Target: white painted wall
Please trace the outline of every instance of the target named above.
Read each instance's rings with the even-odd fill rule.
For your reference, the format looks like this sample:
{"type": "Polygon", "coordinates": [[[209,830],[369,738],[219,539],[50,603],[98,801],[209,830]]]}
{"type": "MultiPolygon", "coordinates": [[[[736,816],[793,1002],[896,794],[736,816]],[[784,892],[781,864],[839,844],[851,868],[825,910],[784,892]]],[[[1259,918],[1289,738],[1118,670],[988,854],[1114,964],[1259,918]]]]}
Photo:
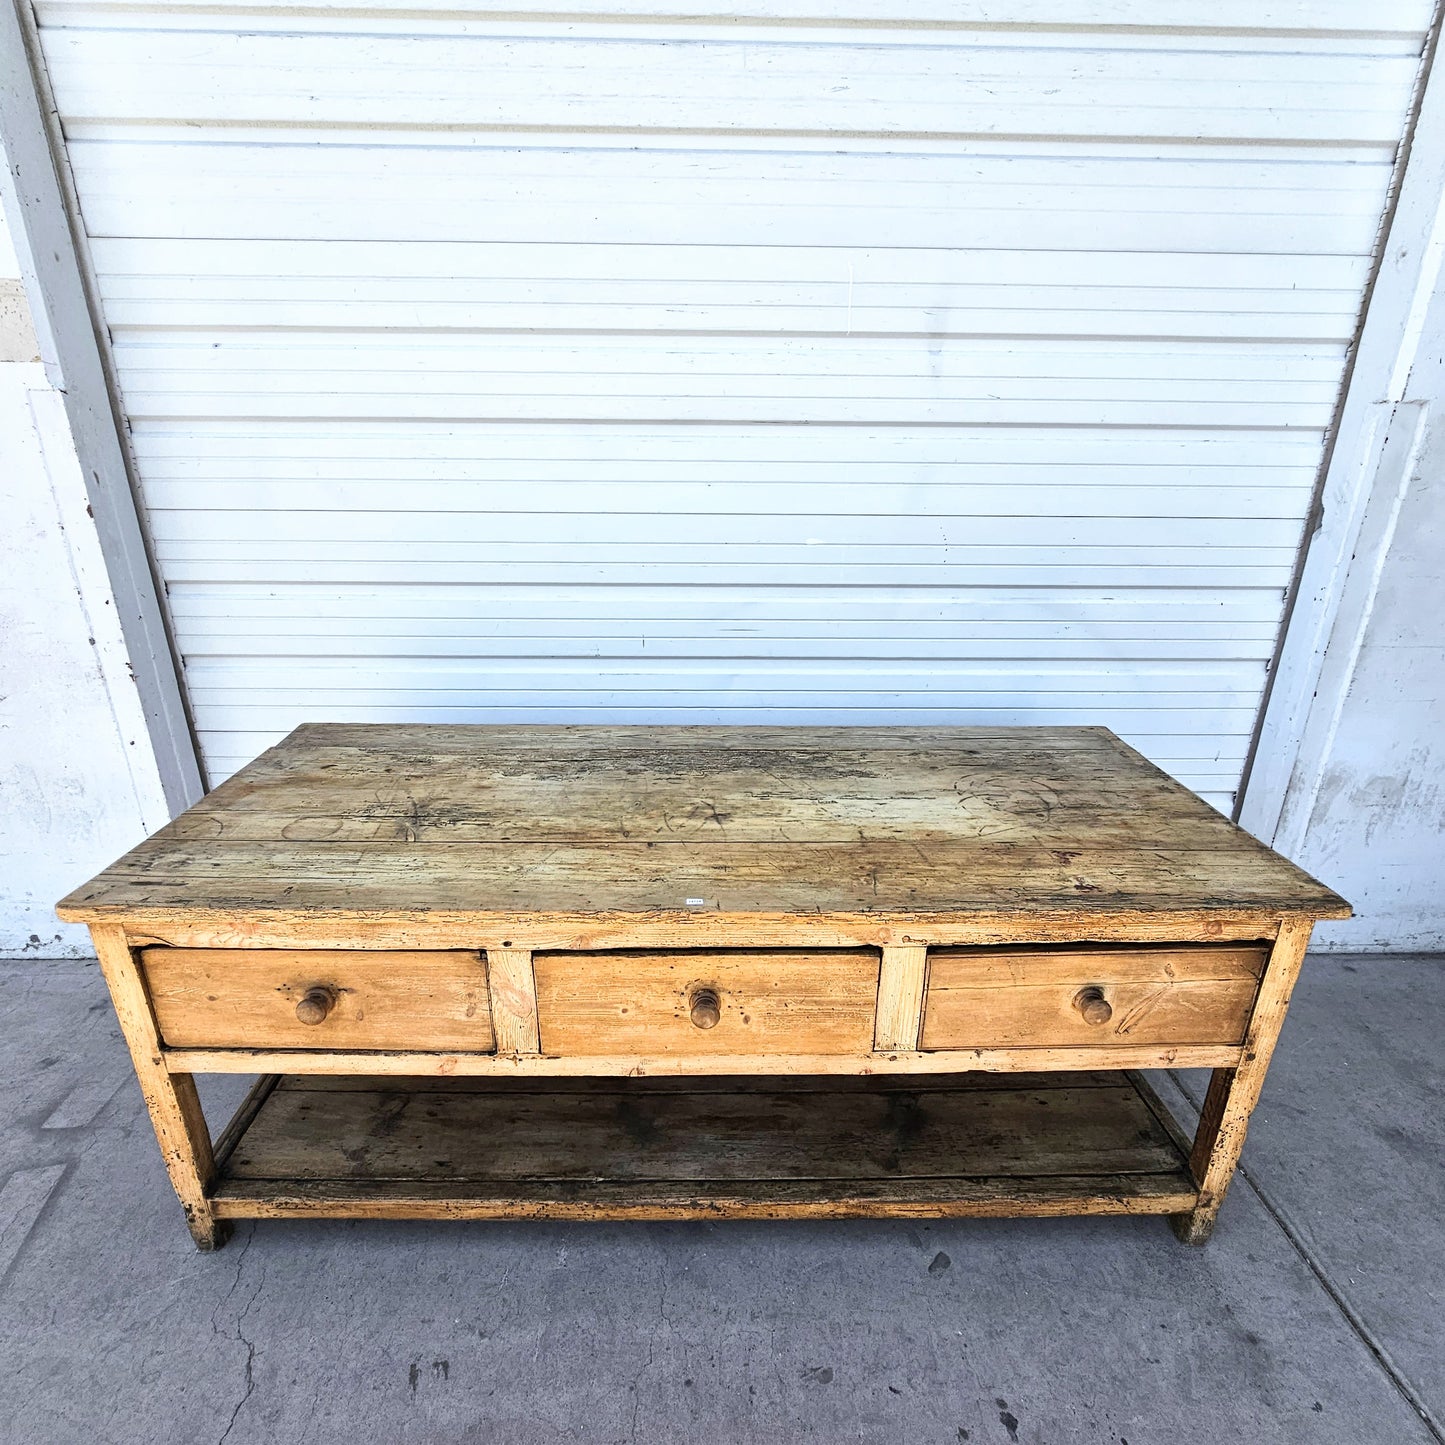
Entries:
{"type": "Polygon", "coordinates": [[[60,397],[46,380],[18,281],[19,266],[4,223],[0,218],[0,338],[0,555],[0,955],[83,956],[91,952],[85,929],[59,923],[51,907],[57,898],[165,821],[168,817],[137,694],[130,680],[121,634],[60,397]]]}
{"type": "MultiPolygon", "coordinates": [[[[1381,498],[1393,513],[1384,522],[1394,528],[1377,580],[1371,579],[1359,636],[1331,644],[1357,647],[1343,694],[1336,701],[1331,738],[1315,769],[1297,772],[1293,787],[1316,787],[1300,842],[1292,851],[1300,862],[1350,899],[1357,911],[1354,920],[1321,925],[1315,937],[1320,947],[1343,950],[1445,951],[1445,405],[1445,354],[1438,346],[1412,379],[1412,392],[1435,399],[1426,416],[1424,443],[1406,477],[1402,496],[1381,498]]],[[[1433,330],[1440,341],[1445,315],[1438,315],[1433,330]]],[[[1445,312],[1445,298],[1436,296],[1436,312],[1445,312]]]]}

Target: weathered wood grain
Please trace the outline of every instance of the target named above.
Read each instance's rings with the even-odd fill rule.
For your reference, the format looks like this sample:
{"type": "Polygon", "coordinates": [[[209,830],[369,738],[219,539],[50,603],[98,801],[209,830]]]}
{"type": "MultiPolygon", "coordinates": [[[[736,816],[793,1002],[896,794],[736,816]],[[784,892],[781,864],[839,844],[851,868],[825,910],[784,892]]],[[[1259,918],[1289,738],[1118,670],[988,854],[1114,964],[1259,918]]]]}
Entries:
{"type": "Polygon", "coordinates": [[[582,1181],[467,1186],[448,1183],[320,1181],[309,1183],[225,1181],[211,1202],[219,1219],[311,1218],[437,1220],[679,1221],[713,1219],[764,1221],[884,1218],[988,1218],[1153,1215],[1175,1215],[1191,1207],[1197,1193],[1186,1174],[1163,1175],[1086,1175],[1077,1177],[839,1182],[835,1180],[715,1184],[649,1182],[623,1185],[582,1181]]]}
{"type": "Polygon", "coordinates": [[[246,910],[227,907],[196,913],[167,908],[130,916],[131,937],[138,943],[185,947],[441,949],[497,946],[502,941],[534,951],[734,947],[876,947],[927,943],[971,946],[1089,940],[1127,940],[1131,942],[1250,941],[1271,937],[1279,928],[1281,913],[1264,909],[1142,912],[1127,909],[1056,913],[1012,909],[968,915],[922,912],[900,917],[882,915],[720,914],[707,910],[601,914],[505,912],[482,916],[401,910],[391,913],[296,913],[268,906],[246,910]]]}
{"type": "Polygon", "coordinates": [[[316,1075],[353,1074],[555,1078],[584,1075],[596,1077],[797,1072],[820,1075],[918,1074],[980,1071],[1136,1069],[1147,1068],[1229,1067],[1239,1062],[1240,1046],[1125,1044],[1059,1048],[1033,1047],[844,1054],[766,1053],[729,1054],[644,1052],[613,1055],[575,1055],[473,1054],[426,1050],[407,1052],[367,1052],[242,1049],[168,1049],[163,1052],[171,1068],[196,1072],[243,1073],[286,1071],[316,1075]]]}
{"type": "Polygon", "coordinates": [[[224,1243],[231,1229],[213,1213],[209,1197],[216,1170],[210,1134],[192,1075],[170,1068],[163,1052],[141,973],[122,928],[100,924],[92,926],[91,934],[173,1188],[180,1200],[192,1238],[201,1251],[212,1251],[224,1243]]]}
{"type": "Polygon", "coordinates": [[[486,1052],[495,1047],[485,971],[480,952],[379,952],[343,950],[203,950],[148,948],[141,953],[143,971],[162,1039],[170,1047],[250,1047],[357,1050],[429,1047],[486,1052]],[[307,1025],[297,1017],[297,1004],[311,987],[329,988],[336,1002],[321,1024],[307,1025]]]}
{"type": "Polygon", "coordinates": [[[548,1092],[414,1092],[384,1085],[373,1091],[288,1090],[270,1097],[229,1159],[228,1177],[289,1179],[357,1178],[442,1180],[883,1178],[897,1176],[1000,1177],[1100,1172],[1159,1173],[1179,1169],[1180,1155],[1130,1084],[1119,1078],[1109,1088],[1071,1089],[1066,1080],[1025,1090],[1002,1078],[993,1089],[914,1092],[654,1091],[633,1081],[617,1080],[611,1089],[560,1097],[548,1092]]]}
{"type": "Polygon", "coordinates": [[[215,1197],[216,1208],[236,1217],[317,1213],[459,1217],[845,1217],[851,1214],[1017,1214],[1064,1212],[1163,1212],[1194,1196],[1182,1156],[1127,1077],[1104,1073],[1079,1085],[1046,1077],[920,1090],[887,1086],[687,1088],[623,1081],[579,1091],[415,1088],[404,1082],[349,1080],[337,1087],[289,1081],[272,1093],[232,1155],[215,1197]]]}
{"type": "Polygon", "coordinates": [[[872,950],[838,952],[796,950],[668,953],[538,953],[533,958],[542,1052],[572,1061],[597,1055],[670,1056],[863,1054],[872,1046],[880,957],[872,950]],[[690,997],[699,988],[715,989],[722,1014],[715,1027],[699,1028],[690,1019],[690,997]]]}
{"type": "Polygon", "coordinates": [[[228,1123],[214,1141],[213,1148],[214,1161],[217,1171],[224,1166],[239,1141],[255,1118],[264,1102],[283,1080],[283,1076],[278,1074],[265,1074],[257,1078],[228,1123]]]}
{"type": "MultiPolygon", "coordinates": [[[[699,1076],[680,1075],[649,1077],[645,1083],[649,1094],[680,1092],[698,1095],[743,1093],[840,1095],[851,1093],[926,1092],[935,1090],[953,1093],[969,1089],[997,1090],[1001,1081],[986,1072],[952,1074],[863,1076],[802,1074],[747,1074],[699,1076]]],[[[600,1094],[616,1097],[619,1087],[616,1078],[603,1076],[532,1077],[522,1073],[510,1077],[337,1075],[325,1076],[295,1073],[281,1076],[278,1086],[288,1092],[365,1092],[401,1088],[411,1093],[548,1094],[600,1094]]],[[[1119,1087],[1120,1070],[1096,1069],[1068,1074],[1066,1081],[1049,1072],[1011,1074],[1007,1086],[1019,1090],[1038,1090],[1067,1085],[1071,1090],[1119,1087]]],[[[1186,1158],[1191,1146],[1186,1142],[1182,1148],[1186,1158]]],[[[1143,1075],[1132,1075],[1136,1085],[1143,1075]]]]}
{"type": "Polygon", "coordinates": [[[1247,946],[1204,944],[1196,946],[1062,945],[1040,947],[938,948],[929,951],[929,987],[939,989],[988,988],[1076,983],[1100,979],[1120,983],[1228,982],[1257,983],[1264,970],[1271,945],[1260,943],[1247,946]]]}
{"type": "Polygon", "coordinates": [[[1120,1044],[1240,1044],[1248,1021],[1267,951],[1263,948],[1224,947],[1021,950],[936,950],[931,954],[921,1048],[1114,1046],[1120,1044]],[[1079,1005],[1081,990],[1095,989],[1111,1014],[1104,1022],[1091,1022],[1079,1005]]]}
{"type": "Polygon", "coordinates": [[[490,919],[531,912],[594,918],[616,913],[687,915],[692,907],[742,920],[752,915],[826,915],[907,923],[938,915],[1067,913],[1083,918],[1110,912],[1200,914],[1249,909],[1337,916],[1338,910],[1305,875],[1280,875],[1278,861],[1258,844],[1242,844],[1235,852],[1101,847],[1086,851],[990,842],[811,844],[698,842],[591,845],[453,843],[234,844],[151,839],[62,904],[61,916],[83,920],[113,913],[143,923],[149,914],[265,911],[303,919],[320,912],[341,919],[391,913],[466,915],[483,928],[490,919]]]}
{"type": "Polygon", "coordinates": [[[1101,988],[1113,1015],[1106,1023],[1090,1023],[1075,1003],[1082,985],[1020,986],[998,990],[968,989],[929,990],[920,1045],[922,1049],[1038,1047],[1112,1047],[1129,1042],[1160,1045],[1239,1045],[1256,991],[1255,983],[1232,983],[1106,984],[1101,988]]]}
{"type": "Polygon", "coordinates": [[[1199,1197],[1189,1213],[1176,1216],[1172,1222],[1182,1242],[1203,1245],[1209,1238],[1243,1150],[1249,1119],[1261,1093],[1267,1071],[1307,949],[1312,929],[1310,923],[1289,921],[1282,928],[1270,955],[1238,1065],[1215,1070],[1201,1112],[1190,1162],[1192,1175],[1199,1187],[1199,1197]]]}
{"type": "Polygon", "coordinates": [[[233,841],[574,842],[634,841],[839,842],[973,838],[1094,845],[1104,840],[1200,847],[1229,846],[1234,830],[1217,812],[1146,764],[1122,762],[1113,752],[1080,750],[1010,754],[1007,767],[977,745],[903,751],[841,748],[825,753],[656,744],[638,751],[573,753],[555,756],[513,749],[468,758],[445,754],[426,757],[346,754],[249,777],[245,786],[211,796],[165,830],[166,837],[233,841]],[[1119,817],[1111,804],[1123,776],[1142,811],[1132,821],[1119,817]],[[1079,836],[1063,836],[1067,823],[1056,816],[1066,802],[1077,816],[1092,815],[1079,836]]]}
{"type": "Polygon", "coordinates": [[[875,1050],[916,1050],[919,1046],[929,949],[914,945],[890,945],[883,948],[878,987],[874,1039],[875,1050]]]}
{"type": "Polygon", "coordinates": [[[261,912],[302,923],[320,915],[337,922],[406,915],[465,917],[480,928],[522,914],[580,918],[708,912],[716,918],[797,917],[880,921],[1069,914],[1081,919],[1121,910],[1143,915],[1260,912],[1342,916],[1339,897],[1246,835],[1102,729],[519,728],[308,725],[258,759],[156,837],[143,843],[59,905],[66,919],[124,918],[130,924],[261,912]]]}
{"type": "Polygon", "coordinates": [[[1184,1157],[1188,1159],[1192,1154],[1193,1142],[1162,1098],[1147,1073],[1137,1070],[1128,1070],[1127,1076],[1138,1091],[1141,1097],[1184,1157]]]}
{"type": "Polygon", "coordinates": [[[539,1052],[539,1025],[533,959],[530,951],[502,947],[486,949],[488,987],[499,1052],[514,1055],[531,1055],[539,1052]]]}

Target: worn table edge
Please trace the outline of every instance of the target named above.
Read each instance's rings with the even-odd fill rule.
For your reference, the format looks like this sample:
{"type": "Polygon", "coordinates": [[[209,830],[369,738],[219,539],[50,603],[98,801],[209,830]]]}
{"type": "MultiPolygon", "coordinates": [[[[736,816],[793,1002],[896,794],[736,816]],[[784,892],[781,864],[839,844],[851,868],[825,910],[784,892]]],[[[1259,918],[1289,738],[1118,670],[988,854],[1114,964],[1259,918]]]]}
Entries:
{"type": "Polygon", "coordinates": [[[1353,917],[1353,907],[1331,891],[1315,905],[1222,902],[1151,908],[1146,900],[1080,902],[1074,909],[1026,904],[1018,907],[941,912],[853,912],[835,911],[755,912],[740,910],[638,908],[634,910],[580,911],[516,911],[463,909],[385,910],[322,907],[296,910],[208,907],[149,907],[127,904],[87,903],[80,898],[87,884],[57,903],[55,912],[63,922],[119,924],[136,933],[152,928],[182,927],[254,929],[259,918],[269,927],[293,924],[373,926],[383,923],[424,929],[429,925],[462,926],[495,933],[537,924],[578,930],[624,926],[644,919],[660,926],[694,928],[700,924],[740,930],[815,923],[860,930],[902,932],[896,941],[911,942],[907,930],[1006,927],[1015,922],[1086,923],[1115,918],[1183,928],[1235,921],[1275,926],[1284,918],[1339,922],[1353,917]]]}

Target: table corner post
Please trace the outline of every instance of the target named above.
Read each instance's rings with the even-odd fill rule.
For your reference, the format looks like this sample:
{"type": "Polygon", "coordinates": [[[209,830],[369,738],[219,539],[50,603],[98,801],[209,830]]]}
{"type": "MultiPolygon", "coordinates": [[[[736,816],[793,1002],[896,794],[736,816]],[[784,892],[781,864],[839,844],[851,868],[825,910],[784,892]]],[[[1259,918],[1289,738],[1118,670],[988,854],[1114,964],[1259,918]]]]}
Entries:
{"type": "Polygon", "coordinates": [[[211,1139],[192,1074],[172,1072],[167,1066],[151,1004],[136,955],[121,924],[93,923],[91,935],[169,1175],[197,1248],[205,1253],[221,1247],[231,1234],[231,1222],[217,1219],[210,1197],[216,1170],[211,1139]]]}
{"type": "Polygon", "coordinates": [[[1196,1246],[1209,1242],[1220,1209],[1240,1159],[1251,1114],[1258,1101],[1292,993],[1306,953],[1314,920],[1291,917],[1283,920],[1268,957],[1237,1065],[1214,1069],[1201,1111],[1189,1163],[1199,1194],[1192,1211],[1170,1217],[1171,1226],[1181,1242],[1196,1246]]]}

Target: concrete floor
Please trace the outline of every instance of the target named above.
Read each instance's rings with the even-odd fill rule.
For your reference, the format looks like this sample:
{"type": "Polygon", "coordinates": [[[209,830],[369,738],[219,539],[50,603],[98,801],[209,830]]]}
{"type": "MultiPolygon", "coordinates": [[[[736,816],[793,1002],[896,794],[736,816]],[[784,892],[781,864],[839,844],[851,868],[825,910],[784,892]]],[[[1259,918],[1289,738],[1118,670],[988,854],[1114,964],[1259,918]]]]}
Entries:
{"type": "MultiPolygon", "coordinates": [[[[308,1223],[245,1224],[222,1253],[195,1254],[181,1222],[96,967],[72,962],[0,964],[0,1360],[0,1442],[17,1445],[363,1442],[694,1442],[971,1442],[1138,1445],[1195,1440],[1391,1445],[1445,1440],[1445,960],[1335,957],[1311,960],[1216,1238],[1202,1251],[1179,1246],[1161,1220],[630,1226],[308,1223]]],[[[219,1115],[237,1081],[207,1096],[219,1115]]]]}

